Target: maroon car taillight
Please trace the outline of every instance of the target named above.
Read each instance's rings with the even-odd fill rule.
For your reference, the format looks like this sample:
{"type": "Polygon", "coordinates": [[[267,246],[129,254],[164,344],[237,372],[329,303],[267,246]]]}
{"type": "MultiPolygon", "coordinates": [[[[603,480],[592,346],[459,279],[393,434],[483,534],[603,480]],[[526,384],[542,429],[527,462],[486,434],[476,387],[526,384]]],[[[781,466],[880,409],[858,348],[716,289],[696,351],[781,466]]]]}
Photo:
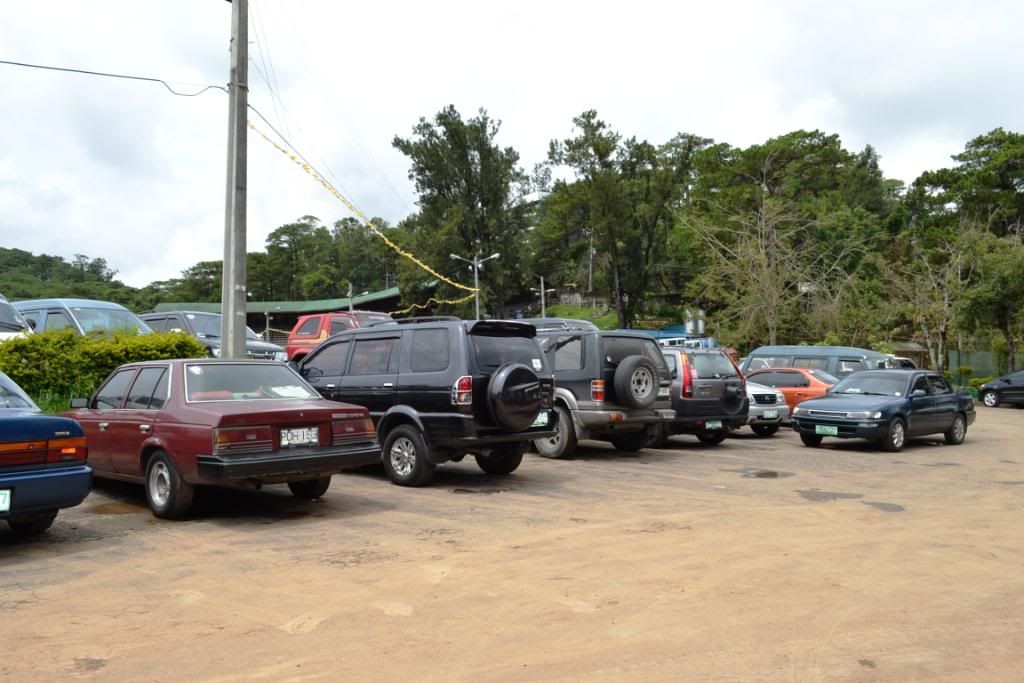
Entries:
{"type": "Polygon", "coordinates": [[[473,387],[473,380],[471,376],[462,376],[453,384],[452,393],[452,401],[453,405],[461,405],[465,406],[472,405],[473,401],[473,397],[472,393],[473,387]]]}
{"type": "Polygon", "coordinates": [[[273,446],[271,429],[268,425],[258,427],[218,428],[213,430],[213,454],[253,450],[271,450],[273,446]]]}
{"type": "Polygon", "coordinates": [[[50,440],[47,444],[47,453],[46,462],[49,464],[64,464],[76,462],[86,462],[88,456],[87,441],[83,436],[78,438],[71,438],[50,440]]]}
{"type": "Polygon", "coordinates": [[[605,400],[605,380],[592,380],[591,385],[591,397],[593,401],[602,402],[605,400]]]}
{"type": "Polygon", "coordinates": [[[342,442],[349,441],[362,441],[372,439],[375,435],[375,430],[373,422],[369,417],[356,417],[347,419],[336,419],[332,421],[332,443],[336,445],[342,442]]]}

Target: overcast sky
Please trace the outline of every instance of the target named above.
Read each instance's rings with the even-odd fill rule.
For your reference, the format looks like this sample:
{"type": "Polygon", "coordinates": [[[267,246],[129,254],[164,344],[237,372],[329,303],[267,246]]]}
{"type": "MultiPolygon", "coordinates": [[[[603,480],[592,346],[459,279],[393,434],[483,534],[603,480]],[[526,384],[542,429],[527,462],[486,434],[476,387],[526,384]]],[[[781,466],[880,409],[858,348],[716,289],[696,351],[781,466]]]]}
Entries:
{"type": "MultiPolygon", "coordinates": [[[[334,0],[251,0],[250,56],[259,68],[272,69],[285,111],[277,107],[257,69],[250,65],[251,102],[284,130],[312,162],[325,165],[362,210],[395,223],[416,208],[406,160],[390,146],[394,134],[408,135],[413,124],[451,102],[467,117],[483,106],[503,123],[499,142],[517,148],[527,171],[544,159],[549,139],[568,136],[572,117],[591,107],[621,133],[660,142],[682,130],[744,147],[801,127],[836,132],[851,151],[875,145],[887,175],[910,182],[923,170],[945,166],[969,139],[997,126],[1024,131],[1024,51],[1019,47],[1024,5],[1018,2],[721,2],[713,3],[653,2],[338,2],[334,0]]],[[[220,258],[224,216],[227,96],[215,90],[194,98],[175,97],[158,85],[0,66],[0,245],[70,257],[76,253],[105,257],[126,283],[137,286],[174,276],[198,260],[220,258]]],[[[88,2],[7,0],[0,4],[0,59],[160,77],[184,90],[227,81],[231,4],[222,0],[92,0],[88,2]]],[[[310,213],[329,223],[348,214],[344,208],[264,141],[250,134],[248,249],[261,249],[270,230],[310,213]]]]}

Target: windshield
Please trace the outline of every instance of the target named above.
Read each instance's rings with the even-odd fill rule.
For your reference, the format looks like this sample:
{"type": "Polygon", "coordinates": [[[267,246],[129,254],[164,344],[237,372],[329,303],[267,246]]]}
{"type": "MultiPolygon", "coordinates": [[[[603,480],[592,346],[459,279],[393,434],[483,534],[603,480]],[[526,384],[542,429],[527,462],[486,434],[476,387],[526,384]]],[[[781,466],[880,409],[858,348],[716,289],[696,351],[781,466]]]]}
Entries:
{"type": "Polygon", "coordinates": [[[735,367],[723,354],[717,353],[704,353],[702,354],[689,354],[689,360],[698,378],[711,379],[736,378],[738,374],[735,367]]]}
{"type": "Polygon", "coordinates": [[[287,366],[274,364],[222,363],[186,364],[185,381],[187,401],[231,401],[281,399],[319,399],[319,395],[309,387],[287,366]]]}
{"type": "Polygon", "coordinates": [[[536,372],[542,371],[544,367],[543,355],[534,339],[525,337],[509,336],[489,336],[471,334],[477,366],[481,369],[493,369],[508,363],[520,363],[536,372]]]}
{"type": "Polygon", "coordinates": [[[95,332],[102,332],[125,331],[136,330],[142,333],[148,333],[152,330],[141,320],[132,313],[124,309],[106,308],[72,307],[71,311],[82,328],[84,334],[95,332]]]}
{"type": "Polygon", "coordinates": [[[19,331],[28,327],[27,323],[18,311],[8,302],[4,301],[0,301],[0,331],[10,331],[12,330],[19,331]]]}
{"type": "Polygon", "coordinates": [[[852,375],[841,381],[830,391],[835,394],[874,395],[880,396],[901,397],[906,395],[907,382],[905,378],[890,376],[886,377],[861,373],[852,375]]]}
{"type": "Polygon", "coordinates": [[[836,384],[840,382],[839,378],[823,370],[809,369],[807,372],[821,381],[828,384],[836,384]]]}
{"type": "Polygon", "coordinates": [[[13,408],[38,410],[37,406],[31,400],[17,385],[4,374],[0,372],[0,409],[13,408]]]}
{"type": "MultiPolygon", "coordinates": [[[[186,317],[192,322],[193,328],[198,336],[209,338],[219,338],[221,331],[221,314],[186,314],[186,317]]],[[[260,337],[252,330],[246,326],[246,339],[259,341],[260,337]]]]}
{"type": "Polygon", "coordinates": [[[391,316],[381,313],[362,313],[356,312],[354,314],[356,319],[362,327],[366,327],[378,322],[387,321],[392,320],[391,316]]]}

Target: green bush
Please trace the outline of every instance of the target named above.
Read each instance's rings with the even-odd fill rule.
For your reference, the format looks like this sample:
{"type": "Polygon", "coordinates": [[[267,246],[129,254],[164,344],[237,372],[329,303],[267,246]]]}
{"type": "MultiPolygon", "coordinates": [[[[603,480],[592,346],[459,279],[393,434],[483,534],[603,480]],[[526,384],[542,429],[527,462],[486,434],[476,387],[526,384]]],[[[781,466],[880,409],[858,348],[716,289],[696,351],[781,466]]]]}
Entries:
{"type": "Polygon", "coordinates": [[[89,396],[113,370],[125,363],[149,360],[202,357],[207,355],[206,347],[189,335],[180,333],[158,333],[143,335],[125,332],[109,337],[80,336],[69,330],[53,332],[46,332],[9,340],[0,345],[0,369],[23,388],[27,393],[50,409],[63,405],[71,396],[89,396]]]}
{"type": "Polygon", "coordinates": [[[985,384],[997,378],[993,376],[988,377],[974,378],[969,380],[968,385],[973,388],[978,389],[985,384]]]}

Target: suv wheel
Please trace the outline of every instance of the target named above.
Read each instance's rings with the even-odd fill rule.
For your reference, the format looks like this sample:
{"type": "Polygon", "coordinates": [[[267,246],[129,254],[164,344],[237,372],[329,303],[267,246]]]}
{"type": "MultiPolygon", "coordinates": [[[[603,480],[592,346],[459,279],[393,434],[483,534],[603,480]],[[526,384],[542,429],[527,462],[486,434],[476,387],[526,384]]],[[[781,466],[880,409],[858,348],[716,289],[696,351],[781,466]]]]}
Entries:
{"type": "Polygon", "coordinates": [[[560,458],[571,455],[575,451],[577,444],[575,429],[570,412],[561,405],[556,405],[554,409],[558,416],[556,432],[555,436],[534,440],[534,445],[539,455],[548,458],[560,458]]]}
{"type": "Polygon", "coordinates": [[[647,430],[611,435],[609,440],[617,450],[629,452],[635,452],[645,448],[651,437],[647,430]]]}
{"type": "Polygon", "coordinates": [[[649,432],[647,443],[644,445],[648,448],[662,449],[668,445],[669,435],[668,428],[665,423],[661,423],[649,432]]]}
{"type": "Polygon", "coordinates": [[[651,407],[655,402],[660,385],[658,373],[654,363],[644,356],[637,355],[624,358],[615,370],[613,384],[619,402],[635,409],[646,409],[651,407]]]}
{"type": "Polygon", "coordinates": [[[721,444],[726,438],[728,434],[728,430],[724,428],[723,429],[712,431],[703,430],[697,433],[696,435],[701,444],[711,446],[721,444]]]}
{"type": "Polygon", "coordinates": [[[751,425],[752,430],[757,436],[764,437],[769,437],[777,433],[780,427],[779,423],[772,424],[755,424],[751,425]]]}
{"type": "Polygon", "coordinates": [[[494,448],[489,456],[475,456],[476,461],[481,470],[492,475],[508,475],[517,469],[521,463],[525,452],[525,445],[519,444],[513,444],[494,448]]]}
{"type": "Polygon", "coordinates": [[[399,425],[390,431],[385,440],[382,459],[386,472],[393,483],[402,486],[420,486],[428,482],[434,474],[435,465],[427,460],[427,447],[422,435],[415,427],[408,425],[399,425]]]}

